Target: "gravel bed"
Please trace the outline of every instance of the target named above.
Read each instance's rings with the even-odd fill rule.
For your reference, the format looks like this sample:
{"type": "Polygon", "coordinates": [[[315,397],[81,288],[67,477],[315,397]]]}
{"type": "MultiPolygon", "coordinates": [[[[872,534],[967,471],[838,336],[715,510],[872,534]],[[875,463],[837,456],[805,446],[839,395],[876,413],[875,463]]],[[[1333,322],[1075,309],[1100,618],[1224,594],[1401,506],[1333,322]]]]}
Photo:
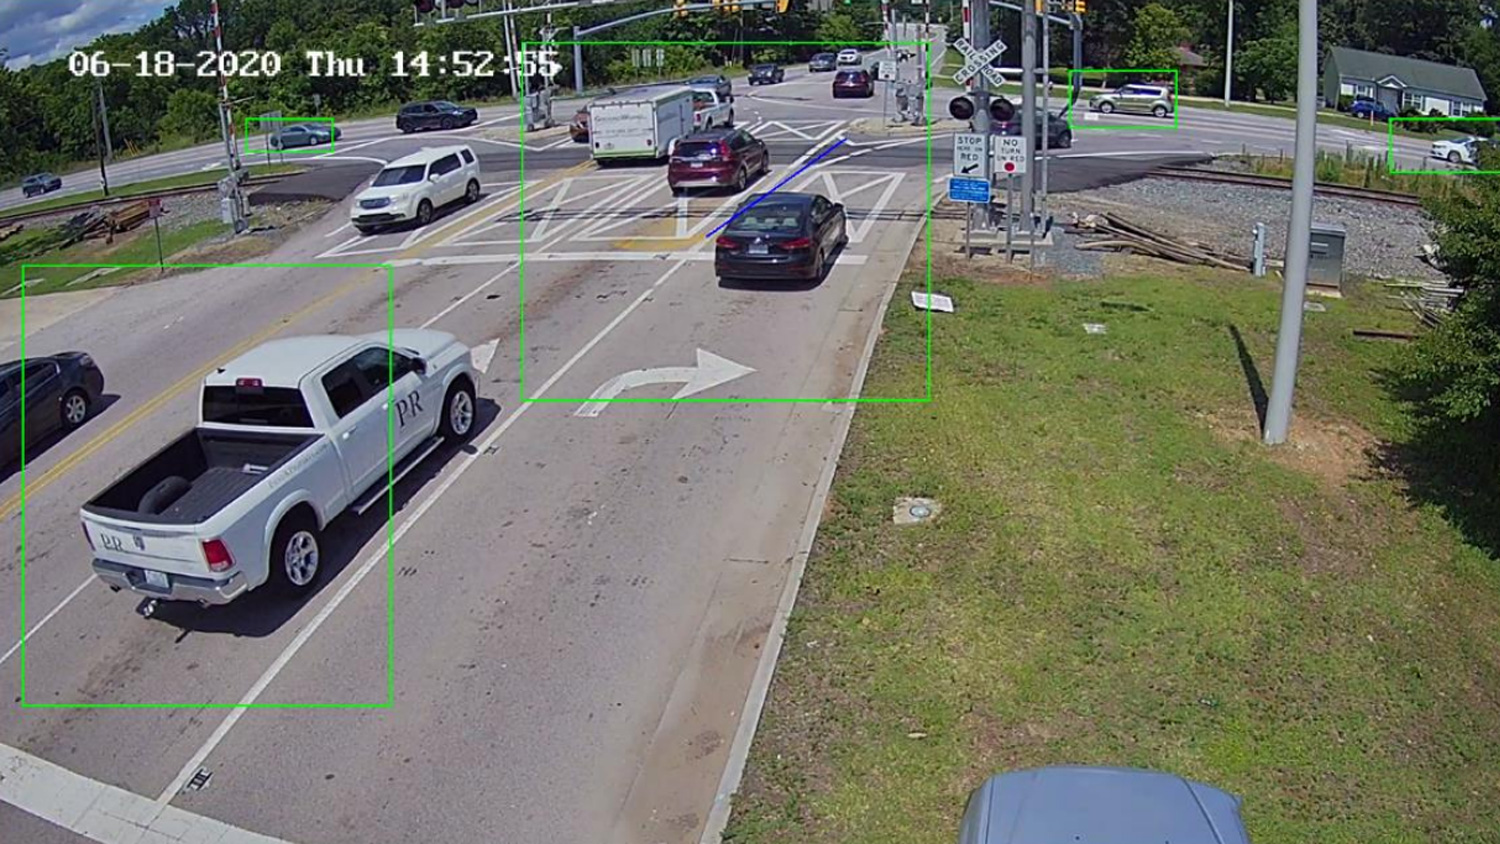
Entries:
{"type": "MultiPolygon", "coordinates": [[[[1160,232],[1245,256],[1251,254],[1253,224],[1262,221],[1268,226],[1268,257],[1282,259],[1291,202],[1290,191],[1261,187],[1204,183],[1152,177],[1085,192],[1053,196],[1049,202],[1060,226],[1067,222],[1069,213],[1116,212],[1131,221],[1160,232]]],[[[1313,221],[1341,225],[1348,231],[1344,266],[1351,274],[1381,279],[1442,280],[1444,275],[1418,258],[1422,244],[1430,241],[1430,222],[1422,209],[1353,199],[1316,196],[1313,221]]],[[[1075,250],[1059,249],[1058,260],[1069,260],[1061,254],[1075,250]]]]}

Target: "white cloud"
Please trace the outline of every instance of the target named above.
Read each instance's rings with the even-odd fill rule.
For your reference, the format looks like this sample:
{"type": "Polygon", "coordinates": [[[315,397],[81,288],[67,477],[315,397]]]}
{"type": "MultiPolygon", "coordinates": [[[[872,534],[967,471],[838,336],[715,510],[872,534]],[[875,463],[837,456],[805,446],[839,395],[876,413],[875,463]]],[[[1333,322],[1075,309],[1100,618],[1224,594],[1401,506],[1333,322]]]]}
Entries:
{"type": "Polygon", "coordinates": [[[16,69],[37,63],[43,63],[84,45],[100,35],[132,31],[157,17],[164,8],[174,4],[175,0],[0,0],[0,48],[8,52],[7,66],[16,69]]]}

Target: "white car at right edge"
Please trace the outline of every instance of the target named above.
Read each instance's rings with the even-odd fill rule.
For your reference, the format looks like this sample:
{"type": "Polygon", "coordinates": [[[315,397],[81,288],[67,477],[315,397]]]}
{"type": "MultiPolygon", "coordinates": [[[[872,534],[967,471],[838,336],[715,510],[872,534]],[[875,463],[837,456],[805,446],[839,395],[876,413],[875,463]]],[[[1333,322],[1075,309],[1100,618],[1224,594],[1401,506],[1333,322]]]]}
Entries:
{"type": "Polygon", "coordinates": [[[1452,164],[1476,165],[1478,152],[1481,147],[1495,145],[1495,141],[1472,136],[1457,139],[1436,141],[1431,144],[1430,157],[1437,159],[1445,160],[1452,164]]]}

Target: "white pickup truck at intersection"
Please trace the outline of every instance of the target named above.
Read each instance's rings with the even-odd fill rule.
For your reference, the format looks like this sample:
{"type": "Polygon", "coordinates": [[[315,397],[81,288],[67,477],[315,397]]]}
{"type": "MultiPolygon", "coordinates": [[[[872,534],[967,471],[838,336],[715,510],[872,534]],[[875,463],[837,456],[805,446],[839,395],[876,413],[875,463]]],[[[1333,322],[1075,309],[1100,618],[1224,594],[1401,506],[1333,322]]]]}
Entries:
{"type": "Polygon", "coordinates": [[[419,329],[401,329],[356,337],[327,335],[280,339],[264,343],[206,376],[200,396],[199,424],[88,501],[81,509],[82,528],[93,552],[95,575],[116,591],[127,589],[146,597],[138,611],[150,616],[159,600],[195,601],[205,605],[227,603],[268,581],[293,593],[313,589],[321,573],[320,532],[343,511],[365,512],[401,477],[445,441],[462,441],[474,433],[476,377],[469,349],[448,333],[419,329]]]}

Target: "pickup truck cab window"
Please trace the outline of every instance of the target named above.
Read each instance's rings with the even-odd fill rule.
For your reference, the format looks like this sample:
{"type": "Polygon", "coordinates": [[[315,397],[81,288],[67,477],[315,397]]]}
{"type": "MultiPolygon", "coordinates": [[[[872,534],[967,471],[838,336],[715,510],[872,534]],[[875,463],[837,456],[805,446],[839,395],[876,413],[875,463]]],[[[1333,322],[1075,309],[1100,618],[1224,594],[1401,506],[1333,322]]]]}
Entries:
{"type": "Polygon", "coordinates": [[[399,352],[381,347],[374,347],[359,352],[351,361],[363,378],[369,391],[367,397],[381,393],[390,385],[392,373],[398,382],[405,374],[414,370],[413,359],[399,352]]]}
{"type": "Polygon", "coordinates": [[[237,425],[296,428],[310,428],[314,425],[300,389],[294,388],[208,385],[203,390],[202,414],[204,422],[237,425]]]}
{"type": "Polygon", "coordinates": [[[359,370],[351,359],[339,365],[322,376],[321,383],[336,416],[342,419],[361,405],[368,396],[362,384],[359,370]]]}

